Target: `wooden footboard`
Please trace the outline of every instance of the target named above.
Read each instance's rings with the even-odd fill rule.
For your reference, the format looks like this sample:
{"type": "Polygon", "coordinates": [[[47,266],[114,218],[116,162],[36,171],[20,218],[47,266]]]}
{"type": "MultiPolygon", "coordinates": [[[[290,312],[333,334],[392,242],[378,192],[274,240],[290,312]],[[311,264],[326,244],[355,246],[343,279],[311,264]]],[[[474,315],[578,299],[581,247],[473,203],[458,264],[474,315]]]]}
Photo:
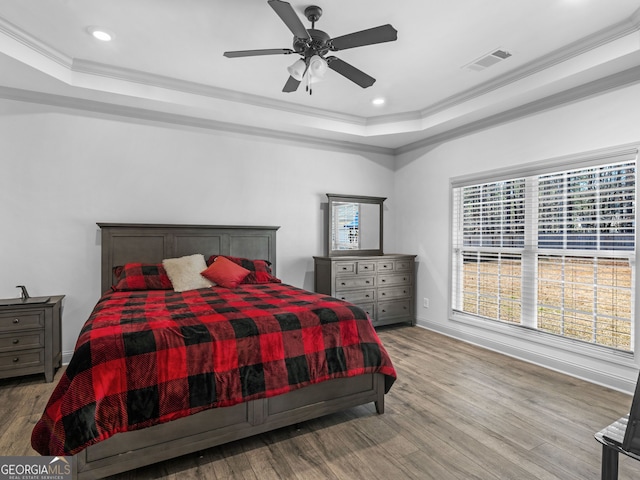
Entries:
{"type": "Polygon", "coordinates": [[[378,414],[384,413],[384,374],[374,374],[332,380],[271,398],[256,400],[230,407],[207,410],[191,416],[141,430],[118,434],[105,441],[87,448],[75,456],[76,479],[83,480],[101,478],[251,436],[374,401],[378,414]]]}

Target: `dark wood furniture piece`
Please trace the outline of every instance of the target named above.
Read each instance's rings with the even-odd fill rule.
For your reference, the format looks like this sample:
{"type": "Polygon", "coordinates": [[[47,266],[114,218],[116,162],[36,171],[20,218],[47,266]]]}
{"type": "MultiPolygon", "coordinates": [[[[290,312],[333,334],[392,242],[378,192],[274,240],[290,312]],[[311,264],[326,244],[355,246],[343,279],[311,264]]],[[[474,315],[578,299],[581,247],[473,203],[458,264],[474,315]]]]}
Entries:
{"type": "Polygon", "coordinates": [[[602,452],[601,475],[602,480],[616,480],[618,477],[619,455],[621,453],[636,460],[640,460],[640,375],[639,375],[634,394],[629,414],[619,419],[595,434],[596,440],[602,444],[602,452]]]}
{"type": "Polygon", "coordinates": [[[60,367],[62,358],[61,349],[61,315],[63,295],[49,297],[47,301],[39,303],[29,303],[0,306],[0,378],[44,373],[47,382],[52,382],[56,368],[60,367]]]}
{"type": "MultiPolygon", "coordinates": [[[[274,397],[256,400],[230,407],[210,409],[191,416],[141,430],[117,434],[103,442],[91,446],[76,455],[74,465],[79,480],[100,478],[286,426],[374,401],[378,413],[384,412],[384,375],[378,374],[332,380],[274,397]]],[[[120,224],[100,223],[102,231],[102,291],[111,288],[113,267],[129,262],[142,262],[157,263],[163,259],[198,253],[206,255],[223,254],[241,257],[270,260],[275,274],[276,254],[276,227],[120,224]]]]}
{"type": "Polygon", "coordinates": [[[415,255],[395,254],[362,256],[314,257],[315,268],[314,269],[315,291],[354,303],[366,311],[374,326],[380,326],[399,323],[415,324],[415,255]]]}

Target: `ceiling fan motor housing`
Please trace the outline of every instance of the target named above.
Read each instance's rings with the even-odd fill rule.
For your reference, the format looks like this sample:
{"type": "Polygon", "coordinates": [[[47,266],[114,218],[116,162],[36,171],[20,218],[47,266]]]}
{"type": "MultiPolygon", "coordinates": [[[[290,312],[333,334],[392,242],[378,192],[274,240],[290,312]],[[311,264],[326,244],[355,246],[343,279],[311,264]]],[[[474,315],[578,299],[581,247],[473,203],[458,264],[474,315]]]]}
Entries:
{"type": "Polygon", "coordinates": [[[311,40],[294,37],[293,46],[294,51],[304,56],[304,58],[308,58],[316,54],[322,56],[326,54],[330,49],[329,43],[331,38],[326,32],[315,29],[308,29],[311,40]]]}

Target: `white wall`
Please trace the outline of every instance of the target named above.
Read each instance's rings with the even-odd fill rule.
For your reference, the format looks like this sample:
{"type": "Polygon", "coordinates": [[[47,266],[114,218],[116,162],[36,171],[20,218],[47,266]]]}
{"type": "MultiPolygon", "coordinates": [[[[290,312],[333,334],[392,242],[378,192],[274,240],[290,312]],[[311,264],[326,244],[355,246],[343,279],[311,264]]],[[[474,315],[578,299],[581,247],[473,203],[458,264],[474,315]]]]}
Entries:
{"type": "MultiPolygon", "coordinates": [[[[0,104],[0,223],[3,232],[0,253],[0,299],[18,296],[17,284],[25,284],[32,296],[65,294],[63,321],[63,352],[65,361],[69,359],[79,331],[100,295],[100,244],[98,222],[127,222],[238,225],[279,225],[277,249],[277,275],[287,283],[313,290],[313,255],[324,255],[324,209],[327,192],[393,197],[393,158],[385,155],[344,151],[243,135],[129,121],[122,118],[108,118],[38,105],[2,100],[0,104]]],[[[385,204],[386,246],[393,249],[393,203],[392,199],[385,204]]]]}
{"type": "Polygon", "coordinates": [[[427,148],[403,154],[395,160],[388,156],[303,145],[293,142],[108,117],[26,103],[0,100],[0,223],[3,232],[0,253],[0,298],[18,296],[17,284],[26,284],[32,295],[65,294],[63,325],[63,354],[68,361],[79,331],[99,296],[99,231],[95,222],[119,222],[278,225],[278,274],[286,283],[313,289],[312,256],[324,253],[324,214],[325,192],[389,197],[385,204],[385,251],[418,254],[417,291],[418,324],[450,335],[623,390],[632,390],[639,362],[607,362],[529,342],[498,332],[488,332],[448,319],[449,260],[449,181],[452,177],[501,168],[640,141],[640,84],[577,102],[427,148]],[[430,309],[422,308],[422,298],[430,298],[430,309]]]}
{"type": "Polygon", "coordinates": [[[623,390],[631,392],[637,377],[638,359],[621,363],[596,361],[588,356],[558,350],[547,345],[533,344],[515,338],[506,331],[499,333],[483,331],[462,323],[450,321],[448,317],[450,213],[449,206],[449,182],[452,177],[508,167],[640,141],[640,84],[613,91],[430,147],[400,155],[397,159],[397,170],[395,178],[395,219],[398,233],[396,243],[399,251],[418,254],[417,293],[417,315],[419,324],[450,335],[623,390]],[[426,309],[422,307],[422,298],[430,298],[430,308],[426,309]]]}

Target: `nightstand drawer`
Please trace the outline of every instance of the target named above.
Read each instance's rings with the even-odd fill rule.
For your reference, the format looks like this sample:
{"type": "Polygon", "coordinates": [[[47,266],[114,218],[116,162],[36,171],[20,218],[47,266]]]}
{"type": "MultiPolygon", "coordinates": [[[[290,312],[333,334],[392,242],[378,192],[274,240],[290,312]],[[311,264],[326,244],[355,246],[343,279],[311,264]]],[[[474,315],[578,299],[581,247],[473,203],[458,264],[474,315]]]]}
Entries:
{"type": "Polygon", "coordinates": [[[29,331],[12,334],[4,334],[0,335],[0,352],[41,348],[45,347],[44,330],[40,330],[38,331],[29,331]]]}
{"type": "Polygon", "coordinates": [[[371,287],[375,286],[375,276],[352,276],[348,277],[344,277],[336,278],[335,290],[340,291],[346,289],[362,288],[371,287]]]}
{"type": "Polygon", "coordinates": [[[4,313],[0,314],[0,333],[26,329],[41,328],[44,326],[44,313],[41,309],[40,311],[22,311],[10,313],[4,313]]]}
{"type": "Polygon", "coordinates": [[[367,302],[375,300],[375,290],[359,290],[355,291],[345,291],[336,293],[336,298],[355,304],[359,304],[363,302],[367,302]]]}
{"type": "Polygon", "coordinates": [[[23,350],[4,354],[0,354],[0,370],[6,370],[40,366],[44,366],[44,349],[36,349],[34,350],[23,350]]]}
{"type": "Polygon", "coordinates": [[[385,286],[402,285],[410,285],[412,282],[412,275],[408,274],[403,275],[396,274],[392,275],[379,275],[379,287],[385,286]]]}

